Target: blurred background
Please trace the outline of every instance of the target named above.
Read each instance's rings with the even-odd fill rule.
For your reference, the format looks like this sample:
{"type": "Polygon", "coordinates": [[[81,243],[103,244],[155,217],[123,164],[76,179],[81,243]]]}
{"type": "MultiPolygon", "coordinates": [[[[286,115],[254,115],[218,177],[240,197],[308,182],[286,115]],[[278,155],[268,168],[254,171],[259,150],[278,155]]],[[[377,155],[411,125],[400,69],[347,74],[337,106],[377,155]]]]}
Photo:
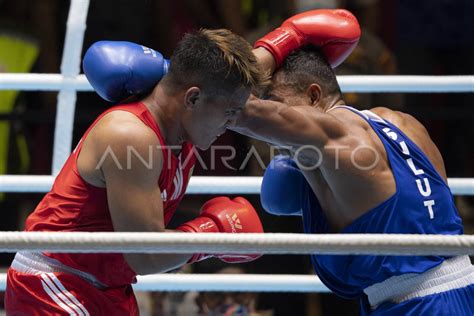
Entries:
{"type": "MultiPolygon", "coordinates": [[[[87,22],[83,52],[94,42],[100,40],[123,40],[136,42],[155,49],[170,57],[177,42],[185,32],[198,28],[228,28],[244,37],[251,43],[280,24],[286,18],[296,13],[317,8],[347,8],[356,15],[362,27],[362,37],[358,46],[348,60],[337,69],[339,75],[357,74],[380,75],[452,75],[473,74],[474,38],[474,0],[189,0],[91,0],[87,22]]],[[[0,72],[58,73],[61,60],[69,1],[59,0],[0,0],[0,72]]],[[[345,94],[346,103],[361,109],[382,106],[409,112],[424,124],[444,156],[448,177],[474,177],[474,127],[473,94],[352,94],[345,94]]],[[[0,91],[0,174],[50,174],[57,92],[0,91]]],[[[222,306],[235,306],[234,315],[246,315],[238,310],[239,305],[252,315],[354,315],[358,313],[357,302],[341,300],[330,294],[250,293],[144,293],[139,296],[143,315],[220,315],[222,306]]],[[[214,171],[199,165],[194,175],[244,176],[259,176],[263,174],[262,163],[268,163],[270,152],[267,146],[228,131],[217,141],[217,145],[233,145],[237,150],[237,156],[228,163],[235,169],[218,164],[214,171]],[[246,156],[252,146],[256,147],[262,161],[246,156]]],[[[304,256],[265,256],[253,263],[229,267],[210,260],[188,268],[180,273],[249,273],[272,274],[292,273],[301,274],[312,273],[309,259],[304,256]]],[[[21,230],[26,217],[41,199],[44,194],[0,193],[1,230],[21,230]]],[[[97,115],[112,105],[92,93],[79,93],[76,107],[73,146],[77,143],[84,131],[97,115]]],[[[291,217],[285,218],[268,215],[262,211],[261,215],[266,232],[302,232],[301,219],[291,217]]],[[[196,216],[200,207],[210,196],[197,196],[187,195],[172,223],[171,228],[196,216]]],[[[472,197],[456,196],[456,202],[464,221],[467,234],[474,234],[474,201],[472,197]]],[[[9,254],[0,254],[0,266],[6,269],[14,256],[9,254]]],[[[259,195],[245,196],[260,210],[259,195]]],[[[203,160],[208,163],[211,155],[202,152],[203,160]]],[[[217,156],[229,154],[216,152],[217,156]]]]}

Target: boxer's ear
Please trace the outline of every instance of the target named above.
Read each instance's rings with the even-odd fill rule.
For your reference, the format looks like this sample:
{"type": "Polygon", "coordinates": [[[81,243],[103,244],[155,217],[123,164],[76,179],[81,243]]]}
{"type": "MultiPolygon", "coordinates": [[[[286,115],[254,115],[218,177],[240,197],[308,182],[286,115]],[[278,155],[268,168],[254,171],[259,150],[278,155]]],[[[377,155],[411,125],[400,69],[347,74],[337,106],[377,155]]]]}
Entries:
{"type": "Polygon", "coordinates": [[[201,97],[201,90],[197,87],[191,87],[185,92],[184,99],[184,105],[186,109],[193,110],[197,107],[199,102],[198,102],[201,97]]]}
{"type": "Polygon", "coordinates": [[[306,93],[310,100],[312,106],[317,106],[320,101],[322,98],[322,90],[321,86],[315,83],[312,83],[308,88],[306,93]]]}

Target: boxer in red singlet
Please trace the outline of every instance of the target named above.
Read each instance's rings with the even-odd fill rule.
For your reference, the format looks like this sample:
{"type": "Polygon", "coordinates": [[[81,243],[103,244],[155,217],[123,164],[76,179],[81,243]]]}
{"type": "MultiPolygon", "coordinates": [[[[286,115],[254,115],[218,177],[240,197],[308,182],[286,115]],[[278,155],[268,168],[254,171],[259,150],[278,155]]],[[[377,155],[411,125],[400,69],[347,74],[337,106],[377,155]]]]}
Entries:
{"type": "MultiPolygon", "coordinates": [[[[241,38],[225,30],[202,30],[185,36],[174,52],[168,74],[157,84],[149,95],[139,102],[115,106],[101,114],[88,129],[58,175],[53,186],[26,221],[26,231],[117,231],[166,232],[166,227],[184,194],[195,163],[193,148],[207,149],[244,105],[252,90],[266,80],[259,70],[250,46],[241,38]]],[[[164,272],[211,256],[204,254],[58,254],[42,252],[18,252],[8,272],[5,306],[8,315],[138,315],[138,310],[131,286],[137,274],[164,272]]],[[[242,198],[217,197],[204,204],[199,217],[178,227],[179,232],[263,232],[259,218],[250,203],[242,198]],[[241,226],[235,226],[230,219],[238,217],[241,226]]],[[[133,80],[140,80],[139,71],[129,65],[125,76],[116,75],[106,81],[122,80],[125,87],[133,87],[133,80]]],[[[245,262],[257,259],[259,255],[222,255],[217,257],[226,262],[245,262]]],[[[143,48],[142,54],[150,58],[157,58],[153,51],[143,48]]],[[[123,62],[121,52],[112,49],[108,51],[123,62]]]]}

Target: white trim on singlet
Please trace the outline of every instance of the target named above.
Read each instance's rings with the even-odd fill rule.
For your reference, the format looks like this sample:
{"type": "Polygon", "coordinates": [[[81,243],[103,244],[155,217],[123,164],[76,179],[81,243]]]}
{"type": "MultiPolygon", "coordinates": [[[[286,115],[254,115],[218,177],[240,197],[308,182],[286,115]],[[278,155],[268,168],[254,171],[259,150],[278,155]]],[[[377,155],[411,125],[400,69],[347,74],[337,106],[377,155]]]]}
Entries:
{"type": "Polygon", "coordinates": [[[358,113],[359,113],[367,120],[371,120],[383,123],[387,123],[386,122],[383,118],[369,110],[358,110],[352,107],[348,106],[335,106],[325,112],[326,113],[339,108],[344,108],[355,111],[358,113]]]}
{"type": "Polygon", "coordinates": [[[105,289],[108,287],[101,282],[92,274],[75,269],[65,265],[59,261],[46,256],[40,252],[21,251],[21,252],[16,253],[15,257],[10,267],[18,272],[35,275],[40,275],[44,273],[51,273],[55,272],[72,274],[81,278],[99,289],[105,289]]]}
{"type": "Polygon", "coordinates": [[[364,292],[368,297],[370,305],[374,309],[383,302],[389,302],[400,303],[413,298],[417,298],[461,288],[474,284],[474,267],[471,263],[467,255],[447,259],[441,264],[421,274],[405,274],[391,277],[384,281],[367,287],[364,292]]]}

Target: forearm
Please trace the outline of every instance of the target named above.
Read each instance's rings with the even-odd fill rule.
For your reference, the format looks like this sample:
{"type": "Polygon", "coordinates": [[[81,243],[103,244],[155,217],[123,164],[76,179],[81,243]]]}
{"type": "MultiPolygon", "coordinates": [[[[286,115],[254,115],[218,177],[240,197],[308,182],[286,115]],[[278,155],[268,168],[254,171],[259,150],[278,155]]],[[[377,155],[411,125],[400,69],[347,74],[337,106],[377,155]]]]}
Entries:
{"type": "Polygon", "coordinates": [[[263,47],[258,47],[260,48],[256,48],[252,51],[256,58],[260,66],[262,71],[266,72],[270,75],[272,75],[275,70],[276,66],[275,60],[271,53],[263,47]]]}
{"type": "Polygon", "coordinates": [[[279,146],[286,147],[297,147],[309,145],[321,148],[325,145],[330,138],[336,138],[342,136],[345,132],[340,123],[331,116],[309,106],[290,106],[283,103],[269,100],[264,100],[252,97],[248,101],[244,109],[241,114],[229,128],[241,134],[279,146]]]}
{"type": "Polygon", "coordinates": [[[291,128],[292,122],[288,120],[283,113],[288,106],[281,103],[262,100],[254,98],[248,102],[244,110],[234,124],[230,129],[241,134],[272,144],[279,146],[293,146],[295,141],[300,142],[298,140],[284,132],[289,128],[291,128]]]}
{"type": "MultiPolygon", "coordinates": [[[[163,273],[169,271],[174,270],[182,266],[188,262],[192,256],[192,254],[123,254],[127,262],[137,274],[142,275],[158,273],[163,273]]],[[[169,232],[173,233],[181,231],[167,229],[165,233],[169,232]]]]}
{"type": "Polygon", "coordinates": [[[193,254],[124,254],[125,259],[132,269],[139,275],[153,274],[158,273],[162,273],[174,270],[184,265],[189,261],[193,254]]]}
{"type": "Polygon", "coordinates": [[[257,138],[264,141],[268,141],[265,139],[260,139],[258,136],[260,135],[259,128],[269,120],[269,116],[272,112],[277,110],[277,105],[271,105],[263,104],[262,100],[253,95],[251,95],[247,101],[246,105],[237,118],[228,128],[234,131],[250,137],[257,138]]]}

